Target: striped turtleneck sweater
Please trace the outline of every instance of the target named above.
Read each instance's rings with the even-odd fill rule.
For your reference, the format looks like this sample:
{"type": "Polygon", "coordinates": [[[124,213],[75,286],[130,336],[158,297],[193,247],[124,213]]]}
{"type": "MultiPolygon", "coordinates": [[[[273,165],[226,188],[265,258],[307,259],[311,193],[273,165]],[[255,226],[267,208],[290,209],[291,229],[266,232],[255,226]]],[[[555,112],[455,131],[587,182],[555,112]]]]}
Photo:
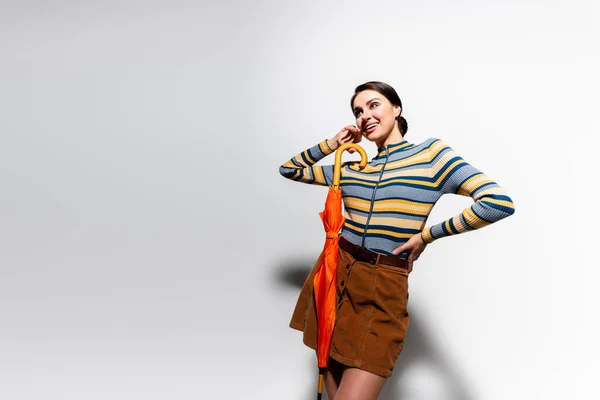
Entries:
{"type": "MultiPolygon", "coordinates": [[[[514,214],[514,205],[511,199],[500,186],[486,175],[468,163],[440,139],[431,138],[416,146],[404,140],[378,149],[378,153],[363,170],[359,170],[357,161],[342,163],[340,185],[343,198],[346,219],[341,234],[353,243],[384,254],[392,255],[393,250],[407,241],[413,235],[419,233],[427,244],[437,239],[477,229],[514,214]],[[441,196],[448,193],[469,196],[474,200],[474,204],[452,218],[426,228],[425,223],[432,209],[441,196]]],[[[293,180],[316,185],[331,186],[333,181],[334,165],[314,166],[317,162],[333,152],[324,141],[293,157],[280,167],[280,175],[293,180]]],[[[398,257],[406,258],[408,254],[403,252],[398,257]]]]}

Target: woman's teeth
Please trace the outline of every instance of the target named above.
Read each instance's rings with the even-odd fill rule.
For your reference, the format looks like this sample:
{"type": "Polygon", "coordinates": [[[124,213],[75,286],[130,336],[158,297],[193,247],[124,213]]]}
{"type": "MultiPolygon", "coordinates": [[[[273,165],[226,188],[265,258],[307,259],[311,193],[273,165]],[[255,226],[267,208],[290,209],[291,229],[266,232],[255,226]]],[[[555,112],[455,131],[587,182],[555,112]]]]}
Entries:
{"type": "Polygon", "coordinates": [[[366,131],[368,132],[374,130],[376,128],[377,124],[371,124],[367,126],[365,130],[366,131]]]}

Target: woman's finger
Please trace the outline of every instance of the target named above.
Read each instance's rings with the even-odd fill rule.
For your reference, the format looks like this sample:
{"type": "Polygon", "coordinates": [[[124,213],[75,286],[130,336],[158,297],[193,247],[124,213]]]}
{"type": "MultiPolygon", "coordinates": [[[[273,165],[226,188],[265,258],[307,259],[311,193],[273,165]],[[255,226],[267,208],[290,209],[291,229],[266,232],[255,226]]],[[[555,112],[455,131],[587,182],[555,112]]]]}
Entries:
{"type": "Polygon", "coordinates": [[[392,253],[393,255],[397,255],[408,250],[410,254],[411,248],[411,246],[406,243],[402,245],[393,250],[392,253]]]}
{"type": "Polygon", "coordinates": [[[341,138],[340,141],[343,144],[352,142],[352,139],[347,137],[343,137],[345,138],[341,138]]]}
{"type": "Polygon", "coordinates": [[[413,260],[409,257],[407,260],[408,272],[410,273],[412,271],[413,267],[413,260]]]}
{"type": "Polygon", "coordinates": [[[408,255],[408,272],[412,271],[413,263],[420,257],[414,257],[411,252],[411,254],[408,255]]]}
{"type": "Polygon", "coordinates": [[[358,129],[354,126],[352,125],[348,125],[343,128],[341,132],[345,132],[347,133],[345,134],[350,136],[355,140],[358,138],[356,137],[360,137],[360,133],[358,129]]]}
{"type": "Polygon", "coordinates": [[[354,126],[348,126],[346,127],[351,134],[353,138],[354,142],[355,142],[359,143],[362,138],[360,131],[354,126]]]}
{"type": "Polygon", "coordinates": [[[343,131],[343,133],[340,138],[343,140],[347,141],[348,140],[352,140],[353,137],[350,131],[346,130],[343,131]]]}

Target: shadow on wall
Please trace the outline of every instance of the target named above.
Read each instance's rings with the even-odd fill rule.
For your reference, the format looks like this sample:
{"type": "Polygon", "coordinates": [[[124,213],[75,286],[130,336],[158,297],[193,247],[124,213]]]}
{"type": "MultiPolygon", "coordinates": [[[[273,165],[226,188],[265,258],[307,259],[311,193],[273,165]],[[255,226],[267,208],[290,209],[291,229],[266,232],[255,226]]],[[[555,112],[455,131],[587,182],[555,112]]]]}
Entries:
{"type": "MultiPolygon", "coordinates": [[[[408,305],[411,318],[405,344],[397,363],[392,376],[388,379],[379,400],[425,400],[429,399],[444,400],[473,400],[474,397],[454,365],[449,362],[440,348],[432,339],[429,328],[421,321],[425,311],[414,300],[410,300],[408,305]],[[417,367],[432,373],[427,386],[441,388],[430,394],[428,389],[422,390],[408,382],[411,372],[417,367]]],[[[318,255],[312,260],[291,260],[281,264],[276,270],[275,283],[283,287],[300,289],[308,276],[318,255]]],[[[306,382],[309,387],[316,387],[316,382],[306,382]]],[[[309,390],[307,394],[317,392],[309,390]]]]}

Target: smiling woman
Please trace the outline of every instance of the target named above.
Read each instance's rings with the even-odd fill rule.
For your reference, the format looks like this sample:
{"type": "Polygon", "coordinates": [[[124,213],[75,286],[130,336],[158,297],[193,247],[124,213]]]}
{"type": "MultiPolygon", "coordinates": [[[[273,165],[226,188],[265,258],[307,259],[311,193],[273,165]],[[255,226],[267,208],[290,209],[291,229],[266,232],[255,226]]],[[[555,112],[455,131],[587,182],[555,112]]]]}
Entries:
{"type": "MultiPolygon", "coordinates": [[[[408,127],[402,114],[402,104],[395,90],[384,82],[367,82],[357,87],[351,99],[351,106],[357,126],[348,125],[333,137],[302,152],[281,165],[280,172],[285,178],[317,185],[332,185],[334,165],[320,166],[314,165],[345,143],[361,141],[362,137],[378,145],[378,153],[364,169],[359,169],[357,162],[346,163],[341,170],[340,186],[343,198],[346,219],[339,238],[338,289],[338,308],[330,356],[332,360],[325,381],[329,399],[377,399],[386,380],[391,374],[402,348],[409,321],[408,306],[408,274],[427,245],[438,239],[478,229],[514,214],[513,201],[495,181],[468,163],[440,139],[431,138],[419,144],[408,143],[404,138],[408,127]],[[457,215],[425,229],[425,223],[435,203],[446,193],[472,197],[474,204],[457,215]]],[[[304,332],[304,344],[316,350],[317,332],[312,283],[318,261],[302,289],[289,326],[304,332]]]]}
{"type": "MultiPolygon", "coordinates": [[[[357,87],[354,94],[351,99],[350,104],[358,125],[365,134],[368,140],[376,141],[372,134],[383,119],[390,115],[390,110],[385,108],[388,104],[392,106],[394,118],[398,125],[398,129],[402,136],[406,135],[408,128],[406,119],[401,115],[402,109],[402,103],[396,91],[390,86],[381,82],[368,82],[357,87]],[[370,110],[365,114],[364,109],[370,110]],[[364,99],[369,99],[365,103],[364,99]],[[360,104],[364,101],[364,106],[360,104]],[[367,117],[371,116],[373,120],[367,117]],[[386,101],[382,100],[382,96],[386,101]]],[[[385,120],[388,126],[379,132],[393,131],[393,126],[394,122],[385,120]]],[[[384,144],[377,143],[379,148],[384,144]]]]}

